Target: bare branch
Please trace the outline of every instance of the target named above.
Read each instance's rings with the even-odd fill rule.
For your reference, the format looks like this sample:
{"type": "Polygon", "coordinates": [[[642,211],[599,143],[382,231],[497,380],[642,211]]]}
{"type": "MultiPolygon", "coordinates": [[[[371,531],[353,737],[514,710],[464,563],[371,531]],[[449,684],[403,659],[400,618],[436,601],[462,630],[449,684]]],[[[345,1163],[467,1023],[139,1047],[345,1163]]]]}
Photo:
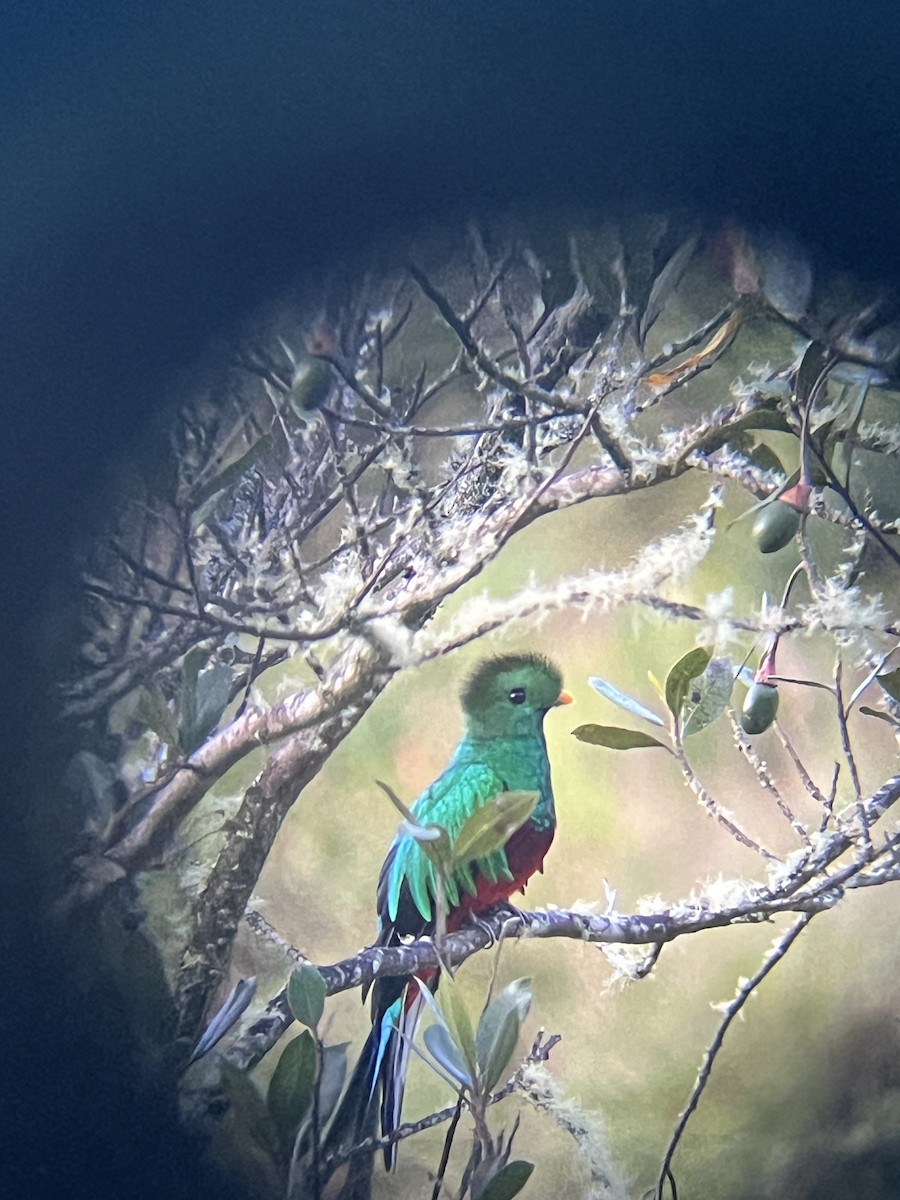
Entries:
{"type": "MultiPolygon", "coordinates": [[[[335,743],[322,738],[319,723],[337,718],[360,703],[368,690],[384,687],[389,671],[378,685],[372,673],[379,661],[379,654],[369,642],[358,639],[351,642],[318,688],[300,693],[268,711],[251,710],[206,741],[158,792],[149,810],[105,851],[106,857],[118,865],[132,869],[149,865],[162,849],[177,824],[228,769],[258,745],[268,744],[304,730],[309,731],[305,745],[311,753],[315,746],[317,756],[326,757],[335,743]]],[[[300,741],[275,752],[270,774],[277,775],[280,763],[294,762],[300,741]]],[[[99,883],[87,879],[79,895],[82,902],[97,896],[99,883]]]]}

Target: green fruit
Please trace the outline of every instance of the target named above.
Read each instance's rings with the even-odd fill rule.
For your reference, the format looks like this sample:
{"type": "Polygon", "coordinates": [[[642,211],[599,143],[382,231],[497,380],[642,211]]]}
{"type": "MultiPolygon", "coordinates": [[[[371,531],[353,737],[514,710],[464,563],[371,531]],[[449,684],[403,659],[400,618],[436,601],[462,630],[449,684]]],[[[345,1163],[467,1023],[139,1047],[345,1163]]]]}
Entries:
{"type": "Polygon", "coordinates": [[[314,411],[323,405],[330,396],[334,382],[334,378],[331,369],[327,363],[321,359],[311,358],[298,362],[291,384],[291,401],[296,412],[300,415],[314,411]]]}
{"type": "Polygon", "coordinates": [[[774,721],[778,710],[779,696],[776,686],[765,683],[754,683],[748,691],[741,712],[740,724],[745,733],[753,735],[766,731],[774,721]]]}
{"type": "Polygon", "coordinates": [[[789,504],[777,499],[760,510],[752,526],[752,533],[761,552],[766,554],[775,552],[787,546],[794,537],[799,527],[800,513],[789,504]]]}

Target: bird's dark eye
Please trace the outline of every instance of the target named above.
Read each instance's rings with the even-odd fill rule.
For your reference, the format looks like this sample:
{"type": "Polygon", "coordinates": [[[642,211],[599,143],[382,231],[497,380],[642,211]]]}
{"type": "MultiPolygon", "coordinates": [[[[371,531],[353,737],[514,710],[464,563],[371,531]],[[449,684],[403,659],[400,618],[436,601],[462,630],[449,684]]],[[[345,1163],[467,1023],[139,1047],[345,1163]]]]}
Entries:
{"type": "Polygon", "coordinates": [[[526,700],[526,692],[524,688],[514,688],[509,693],[508,698],[511,703],[518,705],[523,704],[526,700]]]}

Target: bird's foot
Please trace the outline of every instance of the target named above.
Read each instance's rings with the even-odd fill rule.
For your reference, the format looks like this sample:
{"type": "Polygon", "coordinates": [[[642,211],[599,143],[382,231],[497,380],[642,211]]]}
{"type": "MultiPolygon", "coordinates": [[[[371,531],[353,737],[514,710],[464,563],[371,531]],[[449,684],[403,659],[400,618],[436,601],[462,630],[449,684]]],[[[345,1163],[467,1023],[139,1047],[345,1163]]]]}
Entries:
{"type": "Polygon", "coordinates": [[[485,933],[489,937],[488,948],[494,944],[496,940],[496,935],[493,927],[489,921],[473,913],[469,913],[468,924],[485,933]]]}
{"type": "Polygon", "coordinates": [[[501,915],[508,919],[522,919],[525,912],[507,900],[499,902],[490,909],[490,915],[501,915]]]}
{"type": "Polygon", "coordinates": [[[507,901],[500,901],[489,908],[483,915],[470,914],[469,920],[476,927],[487,933],[490,939],[489,946],[505,936],[508,924],[521,921],[524,916],[523,911],[507,901]],[[498,936],[496,930],[496,924],[495,919],[500,916],[503,920],[498,936]]]}

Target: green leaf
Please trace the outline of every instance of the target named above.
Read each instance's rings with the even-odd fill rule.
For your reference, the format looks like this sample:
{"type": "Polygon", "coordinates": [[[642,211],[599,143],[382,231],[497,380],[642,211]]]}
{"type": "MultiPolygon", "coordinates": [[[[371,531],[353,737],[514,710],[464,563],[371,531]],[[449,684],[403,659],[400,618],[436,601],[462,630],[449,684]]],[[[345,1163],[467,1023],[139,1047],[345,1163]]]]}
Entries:
{"type": "Polygon", "coordinates": [[[284,1141],[290,1140],[311,1107],[316,1074],[316,1051],[314,1039],[308,1030],[304,1030],[300,1035],[287,1044],[280,1058],[270,1081],[267,1096],[268,1109],[284,1141]]]}
{"type": "Polygon", "coordinates": [[[651,288],[641,319],[639,329],[639,339],[642,347],[648,332],[659,316],[670,294],[678,285],[686,268],[698,245],[700,235],[696,233],[687,238],[668,260],[657,275],[651,288]]]}
{"type": "Polygon", "coordinates": [[[196,721],[197,701],[197,687],[200,670],[208,658],[207,652],[196,646],[186,654],[181,666],[179,687],[175,699],[175,712],[177,724],[179,745],[183,750],[187,749],[185,738],[191,738],[196,721]]]}
{"type": "Polygon", "coordinates": [[[324,1124],[330,1117],[336,1108],[341,1092],[346,1074],[347,1062],[347,1042],[323,1047],[322,1053],[322,1064],[319,1101],[320,1120],[324,1124]]]}
{"type": "Polygon", "coordinates": [[[801,473],[799,469],[791,474],[775,491],[759,500],[746,509],[730,522],[726,528],[730,529],[740,522],[759,512],[772,504],[799,482],[801,473]]]}
{"type": "Polygon", "coordinates": [[[492,1092],[497,1083],[508,1066],[517,1046],[521,1029],[521,1023],[518,1013],[515,1009],[509,1009],[504,1014],[494,1033],[494,1037],[488,1048],[481,1076],[483,1088],[488,1093],[492,1092]]]}
{"type": "Polygon", "coordinates": [[[200,647],[195,647],[186,653],[181,666],[181,680],[190,687],[195,687],[201,671],[209,659],[209,652],[200,647]]]}
{"type": "Polygon", "coordinates": [[[847,441],[841,440],[829,444],[826,454],[826,458],[831,469],[838,482],[846,488],[853,465],[854,451],[853,445],[847,441]]]}
{"type": "Polygon", "coordinates": [[[460,992],[459,987],[455,980],[449,977],[442,982],[441,992],[444,1014],[451,1035],[461,1051],[470,1076],[474,1076],[476,1069],[476,1054],[475,1037],[471,1019],[460,992]]]}
{"type": "Polygon", "coordinates": [[[708,454],[721,447],[727,442],[731,442],[737,433],[752,429],[760,429],[781,432],[793,432],[786,419],[779,410],[758,409],[689,444],[679,457],[679,464],[683,463],[688,456],[698,449],[708,454]]]}
{"type": "Polygon", "coordinates": [[[532,996],[530,979],[522,978],[511,983],[497,996],[492,1000],[481,1016],[476,1034],[476,1054],[484,1090],[491,1091],[508,1065],[518,1041],[521,1025],[529,1010],[532,996]]]}
{"type": "Polygon", "coordinates": [[[712,658],[703,676],[696,680],[691,695],[698,694],[700,699],[690,701],[684,708],[683,737],[692,736],[716,721],[724,712],[731,699],[734,682],[734,670],[730,659],[723,657],[712,658]]]}
{"type": "Polygon", "coordinates": [[[748,456],[755,466],[765,471],[776,472],[782,475],[786,475],[785,468],[776,453],[765,443],[760,442],[753,447],[748,456]]]}
{"type": "Polygon", "coordinates": [[[823,371],[833,358],[833,353],[823,344],[812,341],[805,351],[798,370],[795,385],[795,393],[797,402],[800,406],[806,402],[823,371]]]}
{"type": "Polygon", "coordinates": [[[597,692],[621,708],[658,726],[664,727],[664,722],[660,717],[611,683],[599,677],[594,676],[589,678],[588,682],[597,692]]]}
{"type": "Polygon", "coordinates": [[[148,727],[152,731],[166,744],[180,750],[179,732],[174,715],[169,709],[161,691],[155,687],[141,686],[138,690],[138,701],[135,714],[137,720],[148,727]]]}
{"type": "Polygon", "coordinates": [[[442,1010],[430,988],[424,983],[418,977],[414,976],[412,981],[416,984],[419,994],[437,1023],[443,1026],[449,1032],[449,1025],[445,1016],[442,1010]]]}
{"type": "Polygon", "coordinates": [[[196,708],[193,727],[182,732],[183,745],[186,752],[190,752],[198,747],[217,725],[230,700],[233,678],[231,669],[222,664],[216,664],[198,677],[196,689],[196,708]]]}
{"type": "Polygon", "coordinates": [[[898,727],[898,722],[891,716],[883,711],[877,710],[863,704],[859,709],[859,713],[876,718],[887,723],[896,728],[898,727]]]}
{"type": "Polygon", "coordinates": [[[511,835],[527,821],[535,809],[539,796],[537,792],[510,792],[501,793],[486,803],[466,820],[455,840],[453,848],[453,858],[456,863],[462,864],[484,858],[503,847],[511,835]]]}
{"type": "Polygon", "coordinates": [[[453,867],[452,862],[453,854],[449,834],[444,827],[436,823],[425,826],[407,823],[405,832],[416,840],[423,852],[433,864],[438,874],[439,879],[446,880],[452,873],[453,867]]]}
{"type": "Polygon", "coordinates": [[[472,1088],[472,1078],[465,1065],[460,1049],[444,1025],[436,1024],[425,1029],[423,1036],[424,1043],[435,1060],[457,1083],[468,1088],[472,1088]]]}
{"type": "Polygon", "coordinates": [[[484,1189],[472,1200],[510,1200],[521,1192],[530,1178],[535,1165],[525,1160],[514,1160],[501,1169],[490,1181],[484,1189]]]}
{"type": "Polygon", "coordinates": [[[895,701],[900,702],[900,668],[897,668],[892,671],[876,676],[876,680],[883,690],[895,701]]]}
{"type": "Polygon", "coordinates": [[[712,652],[702,647],[696,647],[683,656],[671,669],[666,679],[665,690],[666,703],[675,718],[680,720],[683,707],[690,694],[692,682],[705,672],[712,658],[712,652]]]}
{"type": "Polygon", "coordinates": [[[281,1155],[281,1143],[276,1126],[267,1105],[258,1089],[246,1073],[227,1061],[222,1061],[221,1084],[236,1119],[246,1130],[250,1137],[271,1157],[277,1160],[281,1155]]]}
{"type": "Polygon", "coordinates": [[[217,664],[207,670],[202,670],[210,656],[201,648],[194,648],[185,657],[182,664],[180,686],[176,701],[180,746],[187,754],[197,748],[216,725],[229,702],[233,678],[231,670],[222,664],[217,664]]]}
{"type": "Polygon", "coordinates": [[[287,996],[289,1007],[296,1020],[302,1024],[311,1028],[316,1028],[323,1014],[327,988],[325,981],[317,969],[309,963],[303,963],[292,972],[287,987],[287,996]]]}
{"type": "Polygon", "coordinates": [[[656,747],[667,749],[663,742],[643,732],[619,727],[590,724],[585,724],[573,730],[572,735],[584,742],[617,750],[656,747]]]}

